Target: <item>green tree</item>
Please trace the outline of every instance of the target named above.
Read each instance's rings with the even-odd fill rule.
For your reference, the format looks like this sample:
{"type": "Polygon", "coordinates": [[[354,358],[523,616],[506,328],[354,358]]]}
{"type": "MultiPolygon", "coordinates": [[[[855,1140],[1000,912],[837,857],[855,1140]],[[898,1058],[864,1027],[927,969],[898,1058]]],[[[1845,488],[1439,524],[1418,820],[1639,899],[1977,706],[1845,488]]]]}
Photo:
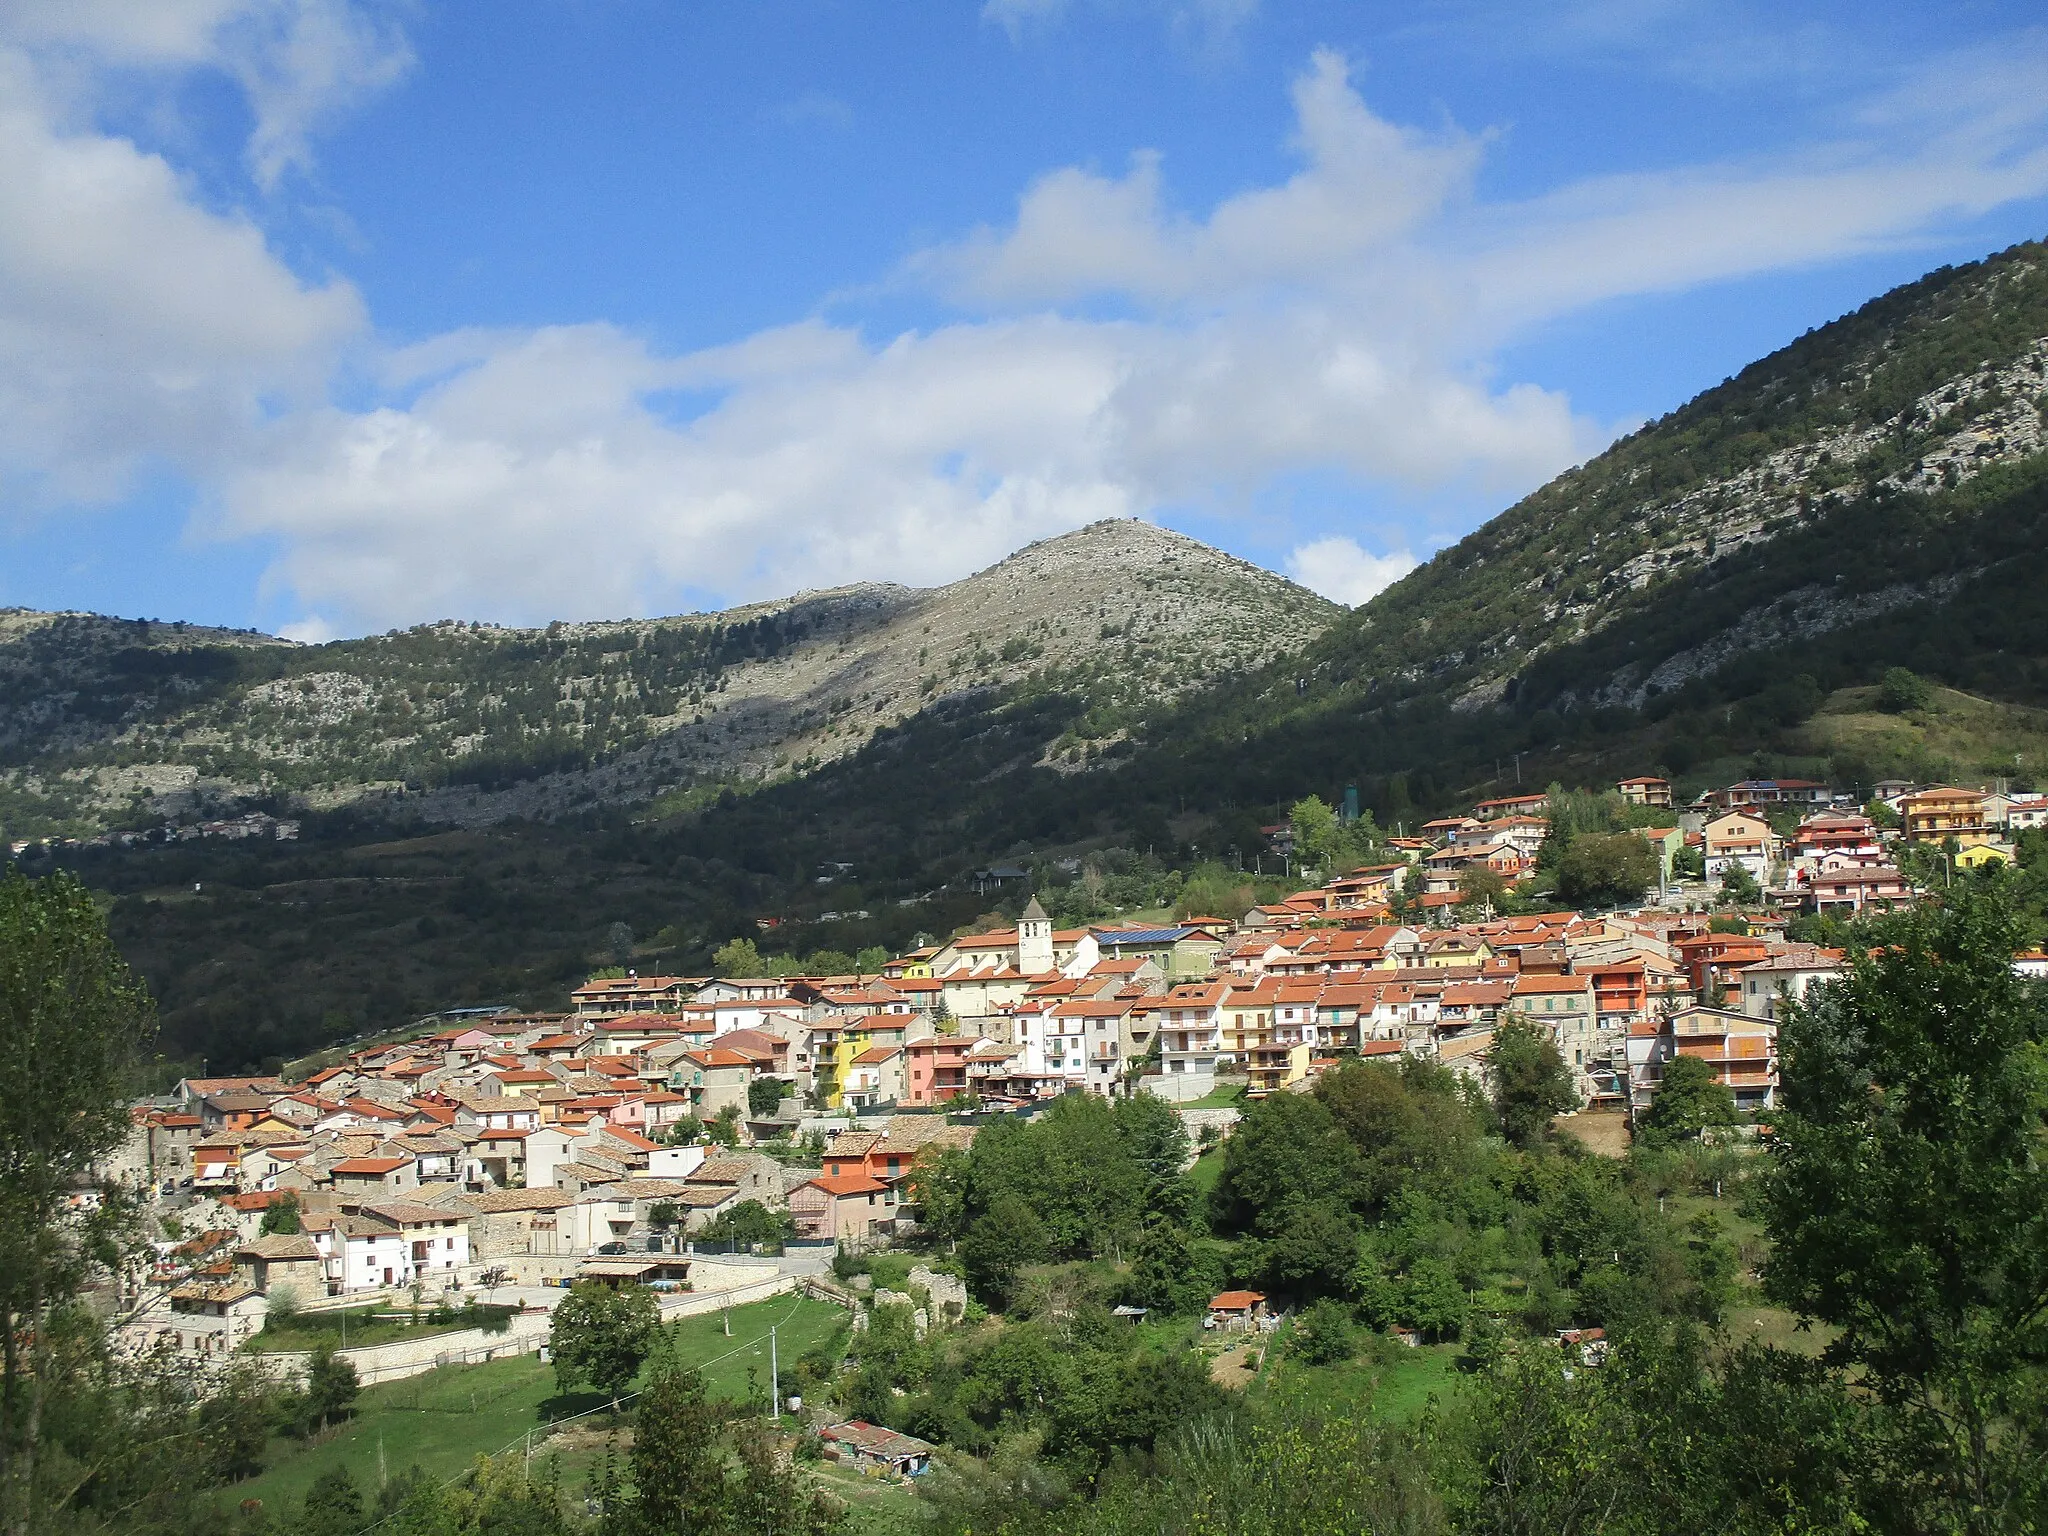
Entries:
{"type": "Polygon", "coordinates": [[[1754,905],[1762,900],[1762,889],[1745,864],[1731,861],[1722,872],[1721,890],[1724,898],[1741,905],[1754,905]]]}
{"type": "Polygon", "coordinates": [[[1030,1205],[1018,1195],[1005,1193],[982,1215],[973,1221],[960,1243],[960,1256],[966,1266],[970,1285],[982,1296],[996,1303],[1006,1300],[1022,1267],[1044,1260],[1049,1254],[1044,1225],[1030,1205]]]}
{"type": "Polygon", "coordinates": [[[1738,1119],[1733,1093],[1721,1083],[1710,1064],[1696,1057],[1680,1055],[1667,1062],[1658,1089],[1638,1128],[1638,1136],[1646,1146],[1658,1146],[1697,1138],[1706,1127],[1732,1125],[1738,1119]]]}
{"type": "Polygon", "coordinates": [[[620,1523],[629,1536],[668,1536],[672,1533],[709,1533],[726,1531],[727,1476],[725,1454],[720,1442],[723,1414],[707,1401],[700,1373],[660,1362],[636,1406],[631,1463],[633,1490],[620,1523]]]}
{"type": "Polygon", "coordinates": [[[1999,892],[1962,887],[1944,905],[1927,904],[1899,922],[1876,954],[1859,954],[1847,980],[1792,1010],[1782,1027],[1784,1107],[1775,1117],[1760,1202],[1773,1249],[1764,1274],[1767,1295],[1840,1331],[1825,1357],[1856,1372],[1886,1410],[1902,1497],[1921,1500],[1920,1528],[1986,1533],[2016,1530],[2048,1517],[2042,1466],[2048,1444],[2048,1158],[2043,1157],[2043,1123],[2048,1114],[2048,1001],[2040,984],[2015,977],[2010,963],[2025,934],[1999,892]]]}
{"type": "Polygon", "coordinates": [[[1467,1295],[1448,1264],[1436,1256],[1425,1256],[1415,1262],[1403,1287],[1401,1310],[1405,1320],[1432,1339],[1456,1338],[1462,1330],[1468,1308],[1467,1295]]]}
{"type": "Polygon", "coordinates": [[[69,1304],[93,1274],[113,1268],[138,1241],[129,1200],[99,1177],[99,1166],[132,1129],[125,1100],[130,1071],[154,1024],[151,1002],[116,951],[88,890],[64,872],[34,882],[13,871],[0,878],[0,1254],[0,1499],[8,1532],[25,1532],[42,1523],[38,1475],[46,1391],[53,1381],[51,1313],[69,1304]],[[97,1202],[75,1203],[83,1188],[99,1190],[97,1202]]]}
{"type": "Polygon", "coordinates": [[[333,1341],[324,1338],[316,1342],[309,1354],[305,1394],[305,1412],[309,1428],[315,1430],[349,1417],[359,1390],[358,1376],[353,1363],[337,1351],[333,1341]]]}
{"type": "Polygon", "coordinates": [[[1156,1213],[1148,1217],[1140,1233],[1122,1292],[1125,1302],[1167,1315],[1181,1315],[1197,1311],[1212,1294],[1183,1227],[1167,1217],[1156,1213]]]}
{"type": "Polygon", "coordinates": [[[1881,709],[1888,713],[1901,714],[1925,709],[1930,702],[1931,692],[1926,681],[1913,672],[1903,667],[1893,667],[1884,672],[1879,688],[1878,701],[1881,709]]]}
{"type": "Polygon", "coordinates": [[[254,1361],[238,1361],[229,1368],[212,1393],[200,1402],[198,1410],[198,1434],[210,1473],[222,1484],[241,1480],[259,1473],[278,1407],[277,1389],[254,1361]]]}
{"type": "Polygon", "coordinates": [[[740,937],[729,941],[715,950],[712,959],[713,974],[722,977],[761,977],[767,974],[767,966],[755,942],[751,938],[740,937]]]}
{"type": "Polygon", "coordinates": [[[774,1116],[779,1108],[788,1085],[780,1079],[760,1075],[748,1083],[748,1111],[751,1118],[762,1119],[774,1116]]]}
{"type": "Polygon", "coordinates": [[[1639,901],[1658,878],[1658,856],[1646,838],[1627,831],[1610,833],[1585,833],[1573,839],[1563,850],[1556,867],[1556,889],[1559,897],[1575,906],[1620,905],[1639,901]]]}
{"type": "Polygon", "coordinates": [[[301,1233],[301,1208],[296,1192],[286,1190],[276,1196],[265,1209],[260,1224],[260,1235],[295,1235],[301,1233]]]}
{"type": "Polygon", "coordinates": [[[316,1477],[308,1488],[301,1509],[300,1518],[292,1528],[305,1536],[356,1536],[368,1522],[362,1495],[345,1463],[334,1467],[316,1477]]]}
{"type": "Polygon", "coordinates": [[[1509,899],[1509,885],[1499,872],[1484,864],[1474,864],[1461,871],[1458,884],[1459,906],[1476,908],[1490,906],[1497,912],[1503,910],[1509,899]]]}
{"type": "Polygon", "coordinates": [[[1547,1030],[1516,1019],[1498,1028],[1489,1054],[1488,1079],[1495,1111],[1508,1142],[1527,1150],[1542,1144],[1553,1116],[1578,1108],[1579,1101],[1568,1069],[1547,1030]]]}
{"type": "Polygon", "coordinates": [[[594,1281],[579,1282],[555,1309],[550,1325],[550,1349],[555,1367],[558,1390],[566,1394],[578,1381],[588,1381],[594,1389],[615,1401],[627,1391],[659,1335],[659,1310],[652,1291],[640,1286],[610,1287],[594,1281]]]}
{"type": "Polygon", "coordinates": [[[1276,1231],[1290,1210],[1323,1201],[1344,1202],[1356,1187],[1358,1155],[1326,1105],[1314,1095],[1273,1094],[1254,1105],[1224,1145],[1222,1170],[1211,1194],[1212,1217],[1223,1231],[1276,1231]]]}
{"type": "Polygon", "coordinates": [[[786,1210],[771,1210],[757,1200],[750,1199],[738,1203],[706,1225],[698,1235],[705,1240],[746,1245],[760,1244],[766,1246],[780,1245],[795,1235],[794,1220],[786,1210]]]}
{"type": "Polygon", "coordinates": [[[906,1182],[912,1199],[919,1209],[919,1224],[944,1241],[957,1241],[965,1233],[970,1216],[968,1206],[970,1163],[969,1155],[956,1148],[941,1148],[929,1143],[916,1155],[906,1182]]]}
{"type": "Polygon", "coordinates": [[[1348,1206],[1335,1198],[1286,1203],[1266,1224],[1274,1233],[1263,1250],[1264,1268],[1271,1288],[1284,1295],[1307,1298],[1341,1294],[1349,1285],[1359,1260],[1363,1228],[1348,1206]]]}

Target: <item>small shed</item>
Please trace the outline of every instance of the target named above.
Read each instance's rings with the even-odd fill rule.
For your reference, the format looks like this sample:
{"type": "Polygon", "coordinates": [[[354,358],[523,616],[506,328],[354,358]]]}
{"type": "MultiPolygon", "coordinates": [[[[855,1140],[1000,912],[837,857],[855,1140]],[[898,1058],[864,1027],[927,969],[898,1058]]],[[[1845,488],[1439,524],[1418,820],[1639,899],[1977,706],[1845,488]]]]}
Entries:
{"type": "Polygon", "coordinates": [[[882,1468],[905,1477],[915,1477],[926,1470],[936,1447],[920,1439],[862,1421],[852,1420],[829,1427],[820,1432],[820,1438],[844,1459],[855,1464],[882,1468]]]}
{"type": "Polygon", "coordinates": [[[1256,1327],[1267,1314],[1265,1293],[1247,1290],[1231,1290],[1219,1294],[1210,1301],[1205,1327],[1227,1331],[1248,1331],[1256,1327]]]}

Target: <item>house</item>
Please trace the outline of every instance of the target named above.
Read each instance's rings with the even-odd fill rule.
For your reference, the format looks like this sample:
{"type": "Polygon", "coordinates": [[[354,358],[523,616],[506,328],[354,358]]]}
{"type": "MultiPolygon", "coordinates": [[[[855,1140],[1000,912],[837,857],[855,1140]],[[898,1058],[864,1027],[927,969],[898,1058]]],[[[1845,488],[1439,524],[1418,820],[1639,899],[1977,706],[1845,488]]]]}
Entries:
{"type": "Polygon", "coordinates": [[[748,1110],[748,1090],[756,1071],[755,1057],[715,1045],[685,1052],[676,1059],[668,1077],[668,1088],[688,1101],[688,1111],[701,1120],[711,1120],[729,1105],[744,1113],[748,1110]]]}
{"type": "Polygon", "coordinates": [[[1709,792],[1704,798],[1708,805],[1722,811],[1783,805],[1825,805],[1832,799],[1832,790],[1824,783],[1795,779],[1754,779],[1709,792]]]}
{"type": "MultiPolygon", "coordinates": [[[[382,1227],[384,1235],[395,1234],[401,1258],[395,1283],[405,1287],[417,1282],[434,1283],[445,1289],[469,1261],[467,1220],[457,1211],[416,1201],[397,1200],[365,1203],[358,1214],[382,1227]]],[[[377,1269],[384,1269],[389,1246],[379,1243],[377,1269]]],[[[387,1277],[382,1283],[388,1285],[395,1282],[387,1277]]]]}
{"type": "Polygon", "coordinates": [[[1941,843],[1952,838],[1963,848],[1996,840],[1996,834],[1987,824],[1984,796],[1981,792],[1949,786],[1935,786],[1906,796],[1899,807],[1908,841],[1941,843]]]}
{"type": "Polygon", "coordinates": [[[233,1256],[236,1266],[247,1271],[247,1279],[259,1293],[283,1292],[302,1299],[326,1294],[324,1260],[314,1240],[304,1233],[262,1235],[238,1249],[233,1256]]]}
{"type": "Polygon", "coordinates": [[[170,1323],[159,1331],[159,1337],[180,1353],[210,1357],[230,1354],[260,1329],[268,1307],[265,1298],[249,1280],[240,1276],[218,1281],[193,1280],[170,1290],[169,1297],[170,1323]]]}
{"type": "Polygon", "coordinates": [[[2017,863],[2018,850],[2013,844],[1999,841],[1989,841],[1961,849],[1954,857],[1954,863],[1958,868],[1981,869],[1991,865],[2017,863]]]}
{"type": "Polygon", "coordinates": [[[1768,823],[1760,816],[1741,811],[1731,811],[1706,823],[1703,829],[1706,873],[1708,880],[1721,880],[1731,868],[1742,867],[1760,887],[1769,883],[1777,840],[1768,823]]]}
{"type": "Polygon", "coordinates": [[[1604,1064],[1593,983],[1588,975],[1570,974],[1559,976],[1521,976],[1516,979],[1507,1011],[1524,1021],[1545,1028],[1554,1039],[1565,1063],[1572,1068],[1583,1096],[1592,1065],[1604,1064]]]}
{"type": "Polygon", "coordinates": [[[1791,894],[1800,904],[1820,913],[1852,915],[1873,907],[1884,911],[1911,904],[1915,894],[1913,888],[1898,869],[1889,865],[1878,865],[1866,868],[1842,868],[1811,875],[1800,882],[1791,894]]]}
{"type": "Polygon", "coordinates": [[[1473,808],[1473,815],[1482,821],[1490,821],[1506,816],[1541,816],[1548,810],[1547,793],[1503,797],[1482,801],[1473,808]]]}
{"type": "Polygon", "coordinates": [[[1215,1295],[1209,1304],[1204,1327],[1231,1332],[1248,1331],[1256,1328],[1267,1315],[1266,1294],[1249,1290],[1231,1290],[1215,1295]]]}
{"type": "Polygon", "coordinates": [[[576,1276],[577,1281],[590,1281],[617,1289],[627,1286],[645,1286],[657,1289],[687,1288],[691,1266],[689,1260],[673,1255],[650,1254],[637,1257],[593,1257],[578,1265],[576,1276]]]}
{"type": "Polygon", "coordinates": [[[187,1112],[196,1112],[201,1101],[208,1097],[226,1094],[255,1093],[278,1097],[289,1091],[281,1079],[273,1076],[247,1077],[193,1078],[182,1079],[173,1090],[187,1112]]]}
{"type": "Polygon", "coordinates": [[[1149,1082],[1146,1087],[1177,1099],[1203,1097],[1212,1087],[1220,1050],[1221,1011],[1232,990],[1226,981],[1184,983],[1171,989],[1148,1010],[1159,1038],[1161,1076],[1169,1086],[1149,1082]]]}
{"type": "Polygon", "coordinates": [[[915,1437],[853,1419],[818,1431],[820,1438],[839,1459],[861,1466],[884,1469],[903,1477],[914,1477],[925,1471],[936,1448],[931,1444],[915,1437]]]}
{"type": "Polygon", "coordinates": [[[1192,924],[1161,928],[1093,928],[1089,930],[1101,956],[1116,959],[1143,957],[1153,960],[1167,977],[1203,976],[1211,972],[1223,942],[1212,930],[1192,924]]]}
{"type": "Polygon", "coordinates": [[[1775,1025],[1768,1021],[1697,1005],[1678,1010],[1662,1023],[1667,1038],[1666,1059],[1681,1055],[1703,1060],[1713,1067],[1717,1080],[1730,1089],[1740,1111],[1757,1111],[1776,1107],[1778,1083],[1775,1025]]]}
{"type": "Polygon", "coordinates": [[[859,1109],[894,1104],[903,1098],[906,1090],[905,1055],[902,1046],[876,1045],[863,1050],[853,1058],[842,1084],[842,1099],[859,1109]]]}
{"type": "Polygon", "coordinates": [[[974,1037],[958,1035],[938,1035],[908,1042],[903,1048],[905,1061],[905,1087],[900,1101],[906,1106],[919,1107],[936,1106],[968,1091],[967,1057],[974,1037]]]}
{"type": "Polygon", "coordinates": [[[1652,776],[1635,776],[1618,781],[1616,788],[1624,802],[1631,805],[1660,808],[1673,807],[1672,785],[1667,780],[1652,776]]]}
{"type": "Polygon", "coordinates": [[[590,1018],[612,1017],[637,1013],[674,1013],[693,998],[709,978],[656,977],[640,978],[629,973],[625,978],[592,979],[571,993],[572,1005],[579,1016],[590,1018]]]}
{"type": "Polygon", "coordinates": [[[418,1162],[411,1156],[366,1156],[345,1158],[333,1165],[329,1172],[337,1196],[343,1198],[362,1198],[401,1193],[418,1187],[418,1162]]]}
{"type": "Polygon", "coordinates": [[[1811,989],[1822,983],[1839,979],[1846,973],[1842,958],[1838,951],[1813,949],[1776,955],[1743,967],[1739,973],[1741,1011],[1749,1017],[1778,1022],[1788,1001],[1803,1001],[1811,989]]]}
{"type": "Polygon", "coordinates": [[[815,1176],[789,1192],[788,1205],[799,1238],[863,1241],[878,1221],[894,1218],[894,1207],[884,1201],[890,1187],[865,1173],[815,1176]]]}
{"type": "Polygon", "coordinates": [[[1829,869],[1877,864],[1883,861],[1883,845],[1875,824],[1863,814],[1822,814],[1805,817],[1792,836],[1787,859],[1797,869],[1812,872],[1829,869]]]}
{"type": "Polygon", "coordinates": [[[568,1242],[562,1213],[574,1203],[568,1192],[551,1188],[501,1189],[462,1196],[461,1208],[470,1211],[467,1227],[472,1262],[484,1263],[504,1257],[535,1255],[561,1255],[573,1251],[568,1242]]]}

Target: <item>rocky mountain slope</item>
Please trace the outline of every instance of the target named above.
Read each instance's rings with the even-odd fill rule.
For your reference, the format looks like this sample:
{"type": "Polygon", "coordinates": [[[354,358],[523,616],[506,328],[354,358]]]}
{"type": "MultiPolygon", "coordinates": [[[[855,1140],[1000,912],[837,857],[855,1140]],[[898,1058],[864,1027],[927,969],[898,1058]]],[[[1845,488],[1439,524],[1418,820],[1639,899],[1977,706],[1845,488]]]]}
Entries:
{"type": "Polygon", "coordinates": [[[70,614],[0,613],[0,818],[19,834],[81,829],[265,797],[320,809],[368,799],[426,821],[474,825],[668,797],[673,808],[716,786],[812,772],[922,710],[982,693],[1056,690],[1085,700],[1086,715],[1042,746],[1048,766],[1073,769],[1121,738],[1135,713],[1303,647],[1342,610],[1277,576],[1145,522],[1118,520],[1036,544],[965,580],[932,591],[865,584],[707,615],[515,630],[452,621],[359,640],[304,647],[267,636],[70,614]]]}
{"type": "Polygon", "coordinates": [[[2040,600],[2048,470],[2048,247],[2028,243],[1971,266],[1939,270],[1801,338],[1535,492],[1330,628],[1286,673],[1234,684],[1155,733],[1142,759],[1173,793],[1196,773],[1225,794],[1259,800],[1348,775],[1468,786],[1491,779],[1513,755],[1597,737],[1630,742],[1641,766],[1685,767],[1718,753],[1763,750],[1828,694],[1904,664],[1989,697],[2025,702],[2048,698],[2048,606],[2040,600]]]}

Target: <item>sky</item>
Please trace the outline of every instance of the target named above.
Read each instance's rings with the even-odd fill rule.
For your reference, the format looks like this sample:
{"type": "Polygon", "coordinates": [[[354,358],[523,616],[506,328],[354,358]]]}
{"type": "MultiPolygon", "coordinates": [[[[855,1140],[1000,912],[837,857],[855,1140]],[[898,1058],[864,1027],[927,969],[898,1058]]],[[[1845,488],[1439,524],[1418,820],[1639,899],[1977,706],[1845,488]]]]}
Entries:
{"type": "Polygon", "coordinates": [[[1799,334],[1928,269],[2048,235],[2048,24],[2036,3],[1694,3],[1690,0],[993,0],[879,5],[858,0],[0,0],[0,606],[85,609],[330,639],[448,617],[515,623],[692,611],[866,579],[936,585],[1099,517],[1148,517],[1357,604],[1539,484],[1799,334]]]}

